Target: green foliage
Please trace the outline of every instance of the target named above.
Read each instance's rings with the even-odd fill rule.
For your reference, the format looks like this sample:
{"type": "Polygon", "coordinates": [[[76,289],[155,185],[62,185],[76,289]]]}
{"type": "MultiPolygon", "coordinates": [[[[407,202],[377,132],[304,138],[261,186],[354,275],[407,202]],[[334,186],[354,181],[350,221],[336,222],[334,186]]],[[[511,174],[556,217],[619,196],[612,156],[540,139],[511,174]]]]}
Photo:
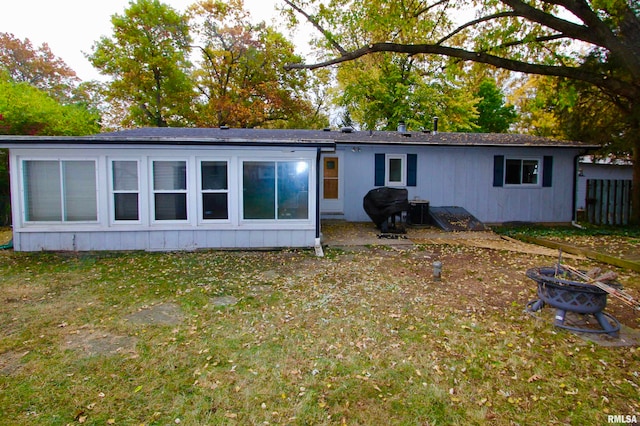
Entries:
{"type": "Polygon", "coordinates": [[[572,226],[548,226],[529,224],[517,224],[512,226],[507,225],[492,227],[492,230],[498,234],[516,237],[520,235],[538,237],[550,237],[567,239],[578,236],[600,237],[605,236],[617,236],[631,238],[640,238],[640,227],[634,226],[623,227],[615,226],[600,226],[588,224],[581,224],[580,228],[572,226]]]}
{"type": "Polygon", "coordinates": [[[484,133],[505,133],[516,120],[517,116],[514,105],[505,105],[504,97],[502,92],[497,86],[494,80],[488,79],[484,79],[480,84],[476,93],[476,97],[480,100],[477,105],[478,113],[478,117],[475,123],[479,126],[478,131],[484,133]]]}
{"type": "Polygon", "coordinates": [[[508,98],[516,106],[518,113],[518,120],[515,124],[515,132],[559,139],[568,139],[567,135],[559,122],[559,118],[556,112],[562,105],[573,105],[575,98],[575,93],[558,91],[556,78],[542,76],[529,76],[516,81],[515,88],[508,98]]]}
{"type": "Polygon", "coordinates": [[[92,54],[88,56],[93,65],[104,74],[112,77],[105,94],[108,101],[123,105],[127,113],[121,124],[127,126],[133,125],[150,126],[184,125],[191,115],[190,105],[194,95],[193,86],[188,76],[190,64],[187,57],[191,40],[186,16],[182,15],[158,0],[133,0],[122,16],[117,14],[112,17],[113,37],[103,37],[94,45],[92,54]]]}
{"type": "Polygon", "coordinates": [[[46,92],[57,100],[63,102],[68,102],[74,98],[73,92],[79,81],[74,71],[65,64],[63,60],[53,54],[46,43],[35,49],[28,39],[22,40],[17,39],[13,34],[5,33],[0,33],[0,72],[6,72],[11,80],[18,82],[27,83],[46,92]]]}
{"type": "Polygon", "coordinates": [[[359,61],[342,65],[338,71],[339,91],[336,96],[336,104],[347,110],[353,121],[363,128],[374,130],[395,130],[400,121],[404,121],[410,130],[431,129],[434,117],[439,117],[439,129],[445,131],[471,131],[475,129],[473,122],[477,114],[474,106],[476,99],[472,97],[452,73],[441,73],[429,80],[423,76],[421,69],[423,65],[411,58],[390,54],[382,54],[359,61]]]}
{"type": "Polygon", "coordinates": [[[17,83],[9,79],[7,75],[0,74],[0,134],[11,135],[83,135],[96,133],[100,130],[99,121],[99,116],[95,110],[90,110],[82,104],[69,104],[65,105],[60,103],[48,94],[26,83],[17,83]]]}
{"type": "MultiPolygon", "coordinates": [[[[467,93],[460,80],[445,65],[441,58],[430,56],[408,56],[389,53],[384,53],[341,64],[337,72],[338,87],[334,95],[334,103],[342,109],[348,111],[351,119],[359,127],[367,129],[395,130],[400,121],[404,121],[410,130],[431,129],[434,116],[439,117],[440,129],[444,131],[473,131],[476,127],[473,121],[476,117],[475,99],[467,93]]],[[[444,29],[450,27],[450,20],[444,15],[432,12],[428,2],[423,1],[409,2],[364,1],[355,0],[346,2],[333,1],[326,7],[319,7],[314,16],[324,27],[332,29],[331,40],[319,41],[318,46],[334,48],[337,43],[347,50],[358,49],[371,43],[386,41],[401,43],[414,43],[426,39],[436,39],[444,29]]]]}

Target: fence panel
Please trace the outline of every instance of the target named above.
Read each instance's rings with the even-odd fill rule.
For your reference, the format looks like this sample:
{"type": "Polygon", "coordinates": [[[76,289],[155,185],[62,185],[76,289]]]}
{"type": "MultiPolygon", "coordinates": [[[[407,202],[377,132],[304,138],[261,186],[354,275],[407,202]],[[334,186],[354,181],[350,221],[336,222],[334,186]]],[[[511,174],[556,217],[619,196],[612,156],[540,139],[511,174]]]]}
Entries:
{"type": "Polygon", "coordinates": [[[628,225],[631,214],[631,180],[619,180],[587,179],[587,198],[586,202],[587,210],[587,219],[589,223],[599,225],[628,225]]]}
{"type": "Polygon", "coordinates": [[[6,196],[0,195],[0,226],[11,226],[11,213],[10,196],[6,196]]]}

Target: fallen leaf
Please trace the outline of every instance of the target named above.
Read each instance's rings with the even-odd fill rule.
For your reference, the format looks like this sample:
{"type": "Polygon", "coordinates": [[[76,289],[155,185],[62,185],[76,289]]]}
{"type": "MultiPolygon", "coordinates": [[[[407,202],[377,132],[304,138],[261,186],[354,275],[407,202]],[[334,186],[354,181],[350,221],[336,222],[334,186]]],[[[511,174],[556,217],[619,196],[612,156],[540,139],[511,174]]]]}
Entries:
{"type": "Polygon", "coordinates": [[[537,374],[535,374],[528,378],[527,382],[530,383],[537,381],[542,379],[542,377],[537,374]]]}

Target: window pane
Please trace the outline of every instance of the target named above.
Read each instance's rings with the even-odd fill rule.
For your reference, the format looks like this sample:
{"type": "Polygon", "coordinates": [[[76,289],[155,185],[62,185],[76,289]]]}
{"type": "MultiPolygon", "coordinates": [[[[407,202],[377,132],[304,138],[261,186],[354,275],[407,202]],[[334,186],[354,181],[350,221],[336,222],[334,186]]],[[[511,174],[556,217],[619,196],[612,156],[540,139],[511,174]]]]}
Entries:
{"type": "Polygon", "coordinates": [[[155,220],[186,220],[187,218],[186,193],[180,193],[176,194],[168,193],[159,193],[155,195],[155,220]]]}
{"type": "Polygon", "coordinates": [[[275,162],[245,162],[243,165],[243,197],[244,219],[275,219],[275,162]]]}
{"type": "Polygon", "coordinates": [[[182,161],[153,161],[153,172],[154,190],[186,190],[186,162],[182,161]]]}
{"type": "Polygon", "coordinates": [[[304,161],[297,161],[295,162],[283,162],[278,164],[278,219],[308,219],[309,184],[309,164],[304,161]]]}
{"type": "Polygon", "coordinates": [[[523,160],[523,164],[522,183],[525,184],[537,184],[538,174],[538,160],[523,160]]]}
{"type": "Polygon", "coordinates": [[[505,184],[521,184],[521,169],[522,161],[520,160],[506,159],[505,176],[505,184]]]}
{"type": "Polygon", "coordinates": [[[224,190],[228,189],[227,176],[227,163],[223,161],[219,161],[215,162],[201,162],[202,186],[202,190],[224,190]]]}
{"type": "Polygon", "coordinates": [[[203,201],[203,219],[228,219],[228,210],[227,193],[202,193],[203,201]]]}
{"type": "Polygon", "coordinates": [[[115,211],[115,220],[138,220],[138,193],[114,193],[115,211]]]}
{"type": "Polygon", "coordinates": [[[25,161],[23,164],[24,168],[25,200],[25,221],[62,221],[60,173],[60,165],[58,161],[25,161]]]}
{"type": "Polygon", "coordinates": [[[389,182],[402,182],[402,159],[398,158],[390,158],[389,161],[389,182]]]}
{"type": "Polygon", "coordinates": [[[113,161],[113,189],[117,191],[138,191],[138,170],[136,161],[113,161]]]}
{"type": "Polygon", "coordinates": [[[64,185],[64,191],[65,221],[93,221],[97,220],[97,198],[96,183],[95,162],[91,161],[63,161],[64,185]]]}

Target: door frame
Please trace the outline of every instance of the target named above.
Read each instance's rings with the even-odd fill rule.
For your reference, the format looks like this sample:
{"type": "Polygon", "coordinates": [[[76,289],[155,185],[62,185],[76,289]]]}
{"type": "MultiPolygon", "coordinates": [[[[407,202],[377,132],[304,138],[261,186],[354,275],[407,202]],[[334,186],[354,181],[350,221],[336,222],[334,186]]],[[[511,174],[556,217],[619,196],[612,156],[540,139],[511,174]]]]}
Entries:
{"type": "Polygon", "coordinates": [[[320,210],[321,214],[344,214],[344,159],[343,152],[339,151],[336,151],[331,153],[322,153],[320,162],[321,168],[319,187],[320,193],[320,210]],[[338,199],[324,199],[325,161],[326,158],[331,158],[334,157],[338,159],[338,199]]]}

